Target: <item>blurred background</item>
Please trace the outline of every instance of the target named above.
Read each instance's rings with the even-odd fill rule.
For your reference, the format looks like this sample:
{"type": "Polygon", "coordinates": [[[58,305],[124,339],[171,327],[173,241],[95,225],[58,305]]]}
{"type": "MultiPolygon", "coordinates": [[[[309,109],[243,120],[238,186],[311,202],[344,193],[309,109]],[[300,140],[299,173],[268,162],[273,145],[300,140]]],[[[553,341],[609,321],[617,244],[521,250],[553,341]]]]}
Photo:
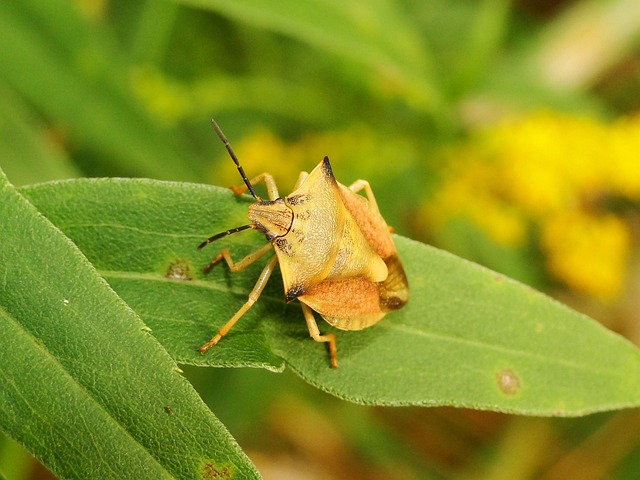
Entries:
{"type": "MultiPolygon", "coordinates": [[[[370,180],[386,220],[400,234],[437,246],[523,281],[586,313],[638,344],[640,339],[640,8],[638,0],[283,0],[277,3],[258,0],[110,0],[4,0],[0,5],[0,165],[15,185],[83,176],[130,176],[229,185],[241,183],[236,171],[208,122],[213,116],[222,127],[250,176],[269,170],[286,195],[302,170],[310,170],[327,154],[339,181],[347,184],[360,177],[370,180]]],[[[186,374],[218,417],[225,423],[267,479],[640,479],[640,413],[635,410],[571,419],[530,418],[449,408],[373,408],[349,404],[313,389],[289,373],[277,375],[262,371],[185,368],[186,374]]],[[[11,480],[52,477],[15,443],[2,437],[0,441],[0,470],[11,480]]]]}

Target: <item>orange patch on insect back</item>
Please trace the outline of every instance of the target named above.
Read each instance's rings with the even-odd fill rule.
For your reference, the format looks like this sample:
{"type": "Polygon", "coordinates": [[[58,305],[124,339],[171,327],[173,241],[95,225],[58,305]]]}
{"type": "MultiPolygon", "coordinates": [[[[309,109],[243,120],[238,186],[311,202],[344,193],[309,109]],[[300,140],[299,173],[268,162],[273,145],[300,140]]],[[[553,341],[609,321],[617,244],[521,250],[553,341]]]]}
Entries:
{"type": "Polygon", "coordinates": [[[334,281],[326,281],[312,287],[303,295],[297,298],[302,302],[321,314],[326,321],[337,328],[345,330],[359,330],[374,324],[386,314],[381,308],[379,300],[379,290],[377,284],[358,278],[334,281]]]}

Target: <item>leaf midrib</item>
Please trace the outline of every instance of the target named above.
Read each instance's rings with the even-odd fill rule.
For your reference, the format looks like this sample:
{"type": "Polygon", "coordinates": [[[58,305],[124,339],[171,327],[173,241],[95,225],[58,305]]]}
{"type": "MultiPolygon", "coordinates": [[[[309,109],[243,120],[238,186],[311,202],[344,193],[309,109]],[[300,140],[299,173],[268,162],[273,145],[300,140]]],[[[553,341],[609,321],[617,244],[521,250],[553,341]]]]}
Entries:
{"type": "MultiPolygon", "coordinates": [[[[130,280],[140,280],[157,282],[161,283],[184,284],[195,287],[227,293],[233,293],[239,295],[249,295],[249,291],[243,288],[235,287],[229,287],[216,281],[207,281],[195,279],[184,280],[173,278],[169,278],[163,275],[157,273],[124,271],[118,270],[102,270],[98,269],[98,271],[105,279],[112,278],[130,280]]],[[[266,299],[270,301],[279,302],[283,302],[283,297],[275,297],[266,293],[260,294],[260,299],[266,299]]]]}
{"type": "MultiPolygon", "coordinates": [[[[421,330],[403,324],[391,322],[379,322],[374,328],[393,330],[434,340],[469,346],[491,352],[496,352],[533,360],[539,362],[554,365],[558,365],[580,371],[608,376],[613,378],[624,376],[619,372],[604,368],[587,368],[569,360],[553,357],[547,354],[543,355],[528,351],[515,349],[470,339],[421,330]]],[[[188,281],[184,280],[171,279],[156,273],[150,273],[110,270],[99,270],[105,278],[112,278],[172,283],[185,283],[194,287],[239,295],[248,295],[249,291],[243,288],[229,287],[218,282],[193,279],[188,281]]],[[[263,293],[259,299],[277,303],[282,302],[282,298],[263,293]]]]}

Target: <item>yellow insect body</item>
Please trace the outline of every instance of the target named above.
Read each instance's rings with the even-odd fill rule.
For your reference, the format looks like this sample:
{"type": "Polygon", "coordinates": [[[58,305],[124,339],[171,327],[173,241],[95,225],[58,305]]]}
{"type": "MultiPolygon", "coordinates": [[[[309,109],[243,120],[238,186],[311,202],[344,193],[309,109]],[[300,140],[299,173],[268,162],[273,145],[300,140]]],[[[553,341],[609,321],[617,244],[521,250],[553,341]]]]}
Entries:
{"type": "Polygon", "coordinates": [[[329,343],[332,367],[337,367],[334,334],[321,335],[311,310],[316,311],[331,325],[344,330],[359,330],[374,324],[389,312],[401,308],[408,300],[408,283],[387,226],[379,211],[368,183],[360,179],[349,187],[336,182],[327,156],[310,174],[302,172],[293,193],[283,198],[279,198],[273,178],[266,173],[249,182],[222,132],[213,121],[214,128],[224,143],[245,181],[245,187],[234,187],[233,191],[238,194],[248,189],[257,201],[249,207],[250,224],[216,235],[201,244],[199,248],[225,235],[249,228],[263,232],[270,243],[236,263],[232,260],[228,250],[224,250],[208,264],[207,269],[224,258],[233,271],[241,270],[273,248],[276,254],[275,258],[268,262],[246,303],[219,331],[213,339],[199,349],[202,353],[217,343],[258,298],[277,261],[281,269],[286,301],[300,300],[312,339],[329,343]],[[270,200],[265,201],[255,195],[251,185],[260,181],[266,182],[270,200]],[[356,193],[364,188],[368,199],[356,193]]]}

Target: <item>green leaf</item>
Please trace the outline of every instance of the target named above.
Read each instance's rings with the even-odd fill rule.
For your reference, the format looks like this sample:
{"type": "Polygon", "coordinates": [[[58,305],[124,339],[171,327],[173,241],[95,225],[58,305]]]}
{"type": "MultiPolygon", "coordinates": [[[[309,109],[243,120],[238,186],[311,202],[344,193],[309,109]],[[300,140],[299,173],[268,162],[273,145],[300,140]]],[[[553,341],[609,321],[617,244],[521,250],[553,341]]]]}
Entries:
{"type": "Polygon", "coordinates": [[[0,157],[6,174],[11,180],[13,184],[26,184],[80,176],[81,174],[73,165],[63,149],[57,146],[45,136],[46,128],[38,120],[37,115],[26,105],[15,91],[0,83],[0,110],[6,113],[0,125],[0,157]]]}
{"type": "MultiPolygon", "coordinates": [[[[255,265],[240,273],[232,275],[223,268],[215,268],[207,278],[200,270],[216,252],[213,248],[198,253],[196,246],[217,230],[246,223],[246,200],[237,200],[229,190],[193,184],[165,183],[147,180],[84,179],[28,187],[23,191],[37,207],[74,241],[107,281],[138,314],[177,361],[189,364],[215,364],[221,366],[243,366],[262,367],[277,371],[284,369],[284,361],[272,352],[262,329],[257,329],[251,319],[276,308],[276,312],[282,313],[282,294],[277,289],[275,280],[263,299],[234,330],[234,335],[224,340],[231,348],[217,349],[214,355],[201,356],[196,348],[211,337],[213,323],[216,319],[230,317],[246,298],[247,287],[259,274],[261,266],[255,265]]],[[[260,236],[236,235],[225,244],[234,246],[234,252],[249,253],[260,241],[260,236]]],[[[277,321],[278,314],[269,313],[277,321]]]]}
{"type": "Polygon", "coordinates": [[[3,46],[0,50],[0,78],[32,104],[52,122],[61,129],[75,147],[94,153],[84,167],[96,168],[96,163],[104,163],[97,171],[124,172],[128,175],[141,175],[162,178],[195,180],[203,176],[200,166],[185,161],[180,154],[180,147],[166,131],[162,131],[136,103],[126,81],[131,75],[125,56],[116,50],[117,43],[111,31],[87,20],[69,1],[10,0],[0,3],[0,29],[3,33],[3,46]]]}
{"type": "Polygon", "coordinates": [[[403,95],[405,100],[414,107],[433,114],[441,110],[443,100],[436,84],[436,78],[429,53],[422,44],[420,33],[396,3],[387,0],[340,2],[328,2],[316,0],[302,2],[295,0],[272,2],[261,0],[248,0],[241,2],[230,0],[180,0],[181,3],[217,11],[241,21],[288,35],[363,65],[369,70],[367,76],[376,88],[403,95]]]}
{"type": "Polygon", "coordinates": [[[533,415],[578,415],[604,410],[635,406],[640,403],[640,351],[628,341],[589,318],[520,283],[443,251],[410,240],[397,238],[397,243],[412,289],[412,299],[403,310],[385,319],[359,336],[349,334],[339,340],[339,346],[349,342],[349,354],[340,356],[342,375],[338,378],[317,365],[304,361],[304,353],[285,335],[278,347],[287,351],[287,360],[302,376],[321,388],[358,402],[391,405],[451,405],[533,415]]]}
{"type": "Polygon", "coordinates": [[[0,173],[0,330],[0,428],[28,449],[57,475],[63,478],[93,479],[152,478],[208,478],[214,472],[226,472],[229,478],[258,478],[258,474],[221,423],[215,418],[180,374],[178,368],[135,313],[114,293],[73,243],[35,209],[0,173]]]}
{"type": "MultiPolygon", "coordinates": [[[[282,369],[282,359],[309,382],[340,397],[362,403],[384,405],[451,405],[537,415],[577,415],[640,404],[640,352],[627,341],[590,319],[521,284],[437,249],[398,236],[395,240],[412,288],[408,306],[385,317],[380,323],[363,331],[337,332],[339,369],[330,370],[325,346],[311,341],[298,305],[284,305],[281,284],[276,274],[260,299],[222,341],[202,357],[195,352],[243,303],[264,262],[232,275],[224,265],[217,265],[207,277],[199,270],[221,247],[229,247],[236,260],[265,242],[255,231],[229,236],[199,253],[194,246],[210,235],[245,223],[249,197],[235,198],[228,190],[198,185],[135,180],[102,179],[60,182],[34,186],[22,190],[39,209],[76,242],[102,274],[152,329],[156,336],[178,362],[207,365],[260,366],[274,370],[282,369]]],[[[321,323],[321,332],[335,331],[321,323]]]]}

